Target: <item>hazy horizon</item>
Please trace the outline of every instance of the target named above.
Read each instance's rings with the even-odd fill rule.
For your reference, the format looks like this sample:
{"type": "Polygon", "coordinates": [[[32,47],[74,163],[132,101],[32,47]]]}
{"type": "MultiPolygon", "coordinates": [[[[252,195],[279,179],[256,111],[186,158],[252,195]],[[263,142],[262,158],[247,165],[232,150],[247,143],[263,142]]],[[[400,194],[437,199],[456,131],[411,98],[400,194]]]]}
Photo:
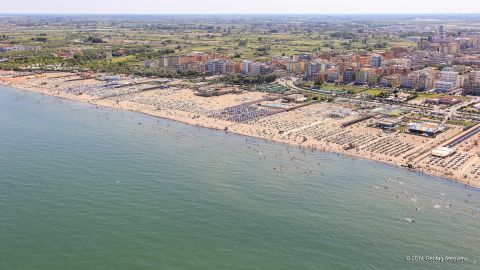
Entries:
{"type": "Polygon", "coordinates": [[[338,15],[345,16],[365,16],[400,15],[431,15],[435,16],[450,15],[460,16],[461,15],[480,15],[480,12],[460,13],[232,13],[166,13],[52,13],[26,12],[22,13],[4,12],[0,12],[0,15],[73,15],[114,15],[125,15],[136,16],[134,15],[143,16],[166,16],[170,15],[174,16],[189,15],[220,15],[224,16],[231,15],[265,16],[272,15],[283,15],[294,16],[298,15],[307,16],[315,15],[328,16],[338,15]]]}
{"type": "Polygon", "coordinates": [[[397,14],[401,15],[416,14],[475,14],[480,13],[480,4],[469,0],[459,0],[452,2],[433,0],[409,0],[390,2],[391,1],[366,0],[362,1],[340,0],[325,3],[306,0],[298,0],[294,2],[283,3],[272,0],[257,1],[253,0],[247,0],[233,4],[226,1],[213,0],[207,1],[184,0],[170,1],[140,0],[130,1],[121,1],[107,0],[101,1],[87,0],[71,2],[52,0],[37,1],[31,0],[19,0],[3,3],[0,14],[78,14],[87,15],[91,14],[174,15],[182,15],[189,14],[194,15],[245,14],[290,15],[360,15],[383,14],[397,14]]]}

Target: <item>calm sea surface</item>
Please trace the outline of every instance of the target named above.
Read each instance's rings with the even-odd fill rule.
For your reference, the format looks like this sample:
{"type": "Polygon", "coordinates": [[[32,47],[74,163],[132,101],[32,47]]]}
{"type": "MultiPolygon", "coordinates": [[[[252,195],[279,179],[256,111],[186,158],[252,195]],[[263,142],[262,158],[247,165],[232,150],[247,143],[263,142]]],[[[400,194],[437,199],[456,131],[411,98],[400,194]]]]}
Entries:
{"type": "Polygon", "coordinates": [[[310,151],[222,132],[200,128],[138,114],[93,106],[8,88],[0,87],[0,270],[132,269],[480,269],[480,192],[462,185],[369,161],[310,151]],[[468,262],[408,262],[405,256],[465,256],[468,262]]]}

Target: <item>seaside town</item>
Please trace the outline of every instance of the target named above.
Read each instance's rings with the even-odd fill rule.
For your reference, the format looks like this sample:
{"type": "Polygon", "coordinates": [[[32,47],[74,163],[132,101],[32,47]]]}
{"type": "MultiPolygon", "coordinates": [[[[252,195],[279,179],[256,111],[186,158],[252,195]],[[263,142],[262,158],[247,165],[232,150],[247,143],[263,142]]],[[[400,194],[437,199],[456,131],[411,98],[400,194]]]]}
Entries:
{"type": "Polygon", "coordinates": [[[217,1],[88,0],[72,1],[43,0],[2,1],[0,20],[0,270],[95,270],[220,269],[237,270],[274,269],[329,270],[413,269],[480,270],[480,172],[480,1],[407,0],[403,1],[356,0],[316,1],[243,0],[239,2],[217,1]]]}
{"type": "MultiPolygon", "coordinates": [[[[282,40],[279,34],[285,26],[273,20],[266,30],[251,40],[232,39],[236,45],[230,50],[219,47],[229,32],[240,31],[252,22],[243,23],[241,29],[234,29],[227,20],[223,28],[203,26],[205,32],[197,33],[193,29],[189,34],[195,33],[202,44],[185,48],[177,43],[163,39],[152,41],[147,48],[139,49],[138,41],[118,40],[111,36],[79,38],[67,46],[50,46],[49,34],[38,34],[23,43],[15,39],[12,33],[0,35],[0,84],[99,105],[140,112],[186,123],[289,144],[308,149],[326,151],[374,160],[480,187],[480,25],[450,24],[433,22],[376,24],[304,22],[297,28],[308,27],[319,30],[320,36],[308,37],[298,49],[293,40],[282,40]],[[31,53],[43,54],[43,58],[35,60],[31,53]],[[257,42],[259,47],[248,47],[252,42],[257,42]]],[[[3,19],[6,29],[17,29],[24,23],[42,29],[53,27],[54,23],[15,22],[3,19]]],[[[88,29],[94,27],[82,21],[75,23],[75,29],[88,29]]],[[[174,35],[176,27],[154,29],[174,35]]],[[[123,26],[114,25],[114,30],[137,26],[123,26]]],[[[56,36],[52,44],[60,42],[56,36]]],[[[154,25],[147,26],[149,32],[154,25]]]]}

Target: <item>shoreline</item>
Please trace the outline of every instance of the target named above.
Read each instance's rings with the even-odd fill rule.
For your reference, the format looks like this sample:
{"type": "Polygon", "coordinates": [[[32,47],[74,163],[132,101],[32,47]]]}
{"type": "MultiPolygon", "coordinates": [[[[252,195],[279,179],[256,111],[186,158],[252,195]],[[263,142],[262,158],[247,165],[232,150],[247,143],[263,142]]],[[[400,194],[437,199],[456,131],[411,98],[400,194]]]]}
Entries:
{"type": "MultiPolygon", "coordinates": [[[[220,119],[214,119],[205,115],[198,115],[179,111],[167,108],[158,109],[158,107],[145,105],[134,101],[128,100],[115,101],[108,98],[100,98],[86,94],[76,95],[64,92],[60,87],[58,91],[53,91],[44,87],[28,87],[24,84],[20,83],[7,83],[0,78],[0,85],[17,89],[74,101],[92,105],[133,112],[155,117],[171,120],[198,127],[219,130],[224,132],[291,146],[301,149],[335,154],[350,157],[379,162],[387,165],[409,170],[420,174],[432,176],[454,182],[480,190],[480,181],[473,181],[469,178],[460,178],[449,175],[445,172],[442,172],[437,169],[427,168],[420,166],[413,168],[406,167],[405,158],[391,158],[363,150],[354,149],[355,151],[348,150],[327,141],[321,142],[308,139],[307,140],[278,133],[273,132],[267,133],[263,130],[255,128],[254,124],[237,123],[220,119]]],[[[460,132],[442,142],[442,144],[463,133],[460,132]]],[[[422,154],[416,158],[420,158],[418,165],[424,159],[422,154]]],[[[309,129],[302,126],[297,129],[309,129]]],[[[339,134],[340,137],[347,135],[339,134]]],[[[418,147],[422,147],[421,142],[418,147]]],[[[472,164],[477,160],[475,159],[472,164]]]]}

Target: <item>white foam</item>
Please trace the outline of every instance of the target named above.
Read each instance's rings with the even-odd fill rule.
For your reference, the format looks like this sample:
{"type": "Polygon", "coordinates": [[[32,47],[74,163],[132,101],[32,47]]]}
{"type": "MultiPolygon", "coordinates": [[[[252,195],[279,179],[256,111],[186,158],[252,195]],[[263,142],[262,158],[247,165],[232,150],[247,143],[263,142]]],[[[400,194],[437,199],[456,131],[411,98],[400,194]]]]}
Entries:
{"type": "Polygon", "coordinates": [[[404,220],[410,223],[414,223],[416,221],[414,219],[410,218],[404,218],[404,220]]]}

